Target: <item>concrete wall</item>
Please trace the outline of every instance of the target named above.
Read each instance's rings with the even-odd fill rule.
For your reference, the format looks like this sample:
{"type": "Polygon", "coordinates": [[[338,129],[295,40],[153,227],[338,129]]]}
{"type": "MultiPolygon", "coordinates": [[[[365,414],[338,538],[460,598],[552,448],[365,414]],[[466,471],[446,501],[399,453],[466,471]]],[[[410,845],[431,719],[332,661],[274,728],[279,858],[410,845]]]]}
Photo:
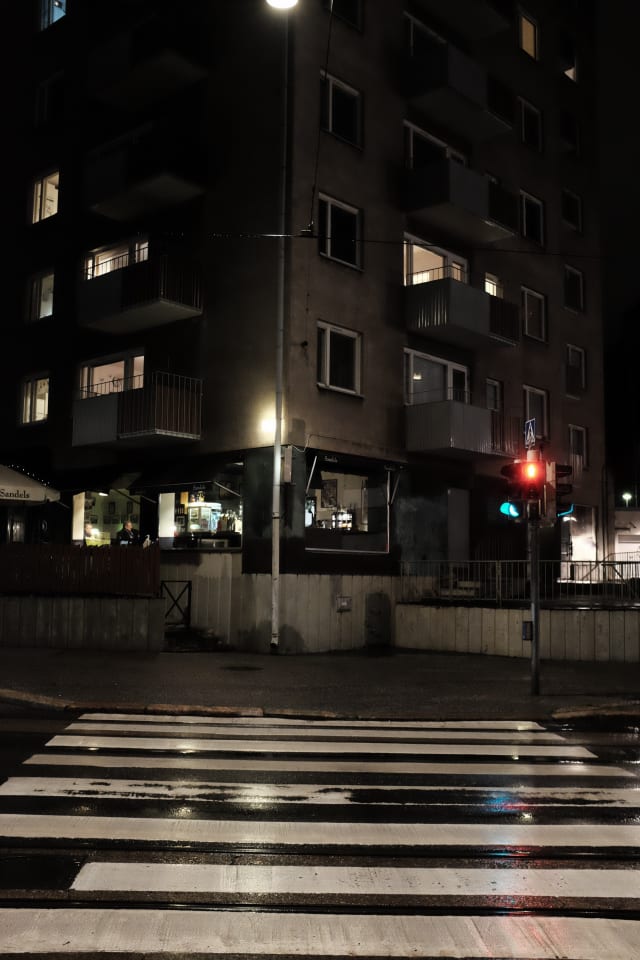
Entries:
{"type": "Polygon", "coordinates": [[[158,599],[126,598],[19,596],[0,596],[0,646],[23,647],[47,647],[73,649],[128,650],[162,650],[164,642],[164,602],[158,599]]]}

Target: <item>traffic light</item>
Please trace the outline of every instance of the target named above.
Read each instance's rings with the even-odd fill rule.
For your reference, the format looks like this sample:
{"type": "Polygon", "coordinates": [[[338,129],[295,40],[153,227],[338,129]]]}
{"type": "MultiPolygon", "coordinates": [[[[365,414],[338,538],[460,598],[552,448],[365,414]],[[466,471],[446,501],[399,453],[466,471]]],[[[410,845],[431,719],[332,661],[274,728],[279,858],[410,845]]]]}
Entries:
{"type": "Polygon", "coordinates": [[[516,461],[501,468],[501,474],[508,479],[507,498],[499,507],[500,513],[514,519],[522,516],[524,512],[524,504],[543,500],[546,475],[546,465],[541,461],[516,461]]]}
{"type": "Polygon", "coordinates": [[[569,465],[555,463],[555,472],[556,516],[561,517],[569,516],[574,510],[574,505],[571,497],[573,489],[571,481],[573,468],[569,465]]]}
{"type": "Polygon", "coordinates": [[[521,466],[520,462],[516,461],[501,468],[501,475],[507,478],[508,482],[506,498],[500,505],[499,512],[503,515],[513,519],[521,517],[523,512],[521,466]]]}
{"type": "Polygon", "coordinates": [[[522,471],[523,499],[529,502],[534,501],[542,501],[544,494],[544,487],[546,476],[546,466],[544,462],[540,461],[525,461],[520,464],[522,471]]]}

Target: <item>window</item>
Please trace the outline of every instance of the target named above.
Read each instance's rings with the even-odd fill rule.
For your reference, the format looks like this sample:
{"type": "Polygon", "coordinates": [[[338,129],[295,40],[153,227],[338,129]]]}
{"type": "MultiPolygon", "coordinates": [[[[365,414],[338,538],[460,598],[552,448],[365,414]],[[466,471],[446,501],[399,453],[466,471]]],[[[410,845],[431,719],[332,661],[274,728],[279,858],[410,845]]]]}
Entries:
{"type": "Polygon", "coordinates": [[[29,291],[27,317],[29,321],[36,321],[52,315],[53,311],[54,283],[54,272],[47,272],[32,277],[29,286],[29,291]]]}
{"type": "Polygon", "coordinates": [[[325,8],[331,10],[333,15],[359,29],[362,29],[362,0],[324,0],[325,8]]]}
{"type": "Polygon", "coordinates": [[[65,16],[66,12],[66,0],[40,0],[40,29],[44,30],[65,16]]]}
{"type": "Polygon", "coordinates": [[[126,267],[131,263],[137,263],[148,260],[149,246],[147,238],[93,251],[85,257],[85,279],[89,280],[126,267]]]}
{"type": "Polygon", "coordinates": [[[522,287],[521,294],[523,329],[525,335],[532,338],[542,341],[546,341],[546,301],[543,295],[528,288],[522,287]]]}
{"type": "Polygon", "coordinates": [[[582,200],[578,195],[564,188],[561,194],[561,213],[563,222],[574,230],[578,231],[582,231],[582,200]]]}
{"type": "Polygon", "coordinates": [[[38,127],[53,125],[62,121],[64,104],[63,93],[63,74],[56,74],[39,83],[36,91],[34,125],[38,127]]]}
{"type": "Polygon", "coordinates": [[[497,276],[490,273],[485,273],[484,286],[485,292],[490,295],[502,299],[504,293],[502,280],[497,277],[497,276]]]}
{"type": "Polygon", "coordinates": [[[577,460],[581,461],[581,466],[585,468],[588,464],[587,431],[585,427],[569,424],[568,429],[568,446],[570,458],[573,466],[573,461],[577,460]]]}
{"type": "Polygon", "coordinates": [[[486,390],[486,408],[493,411],[502,411],[503,403],[502,397],[503,393],[502,383],[496,379],[487,378],[485,382],[486,390]]]}
{"type": "Polygon", "coordinates": [[[354,468],[347,469],[340,464],[341,457],[314,456],[310,458],[308,467],[304,517],[306,549],[357,552],[388,552],[390,485],[389,471],[374,468],[369,472],[353,472],[354,468]]]}
{"type": "Polygon", "coordinates": [[[523,388],[524,398],[524,420],[535,419],[535,432],[536,438],[548,438],[547,427],[547,392],[537,388],[525,385],[523,388]]]}
{"type": "Polygon", "coordinates": [[[21,387],[21,423],[25,424],[43,421],[47,419],[48,415],[49,385],[49,377],[45,375],[40,375],[24,378],[21,387]]]}
{"type": "Polygon", "coordinates": [[[536,60],[539,59],[539,45],[538,26],[535,20],[531,18],[528,14],[521,12],[519,16],[519,43],[520,47],[527,55],[536,60]]]}
{"type": "Polygon", "coordinates": [[[519,112],[520,122],[520,137],[522,142],[538,152],[542,152],[542,116],[540,110],[524,99],[519,99],[520,108],[519,112]]]}
{"type": "Polygon", "coordinates": [[[565,149],[577,156],[580,151],[580,139],[578,119],[571,112],[564,110],[560,112],[559,125],[559,130],[561,142],[565,149]]]}
{"type": "Polygon", "coordinates": [[[467,367],[411,350],[405,350],[405,403],[409,405],[452,400],[463,403],[469,403],[469,392],[468,387],[469,375],[467,367]]]}
{"type": "Polygon", "coordinates": [[[405,235],[403,248],[404,258],[404,285],[408,286],[448,278],[467,283],[467,261],[441,248],[436,247],[409,235],[405,235]]]}
{"type": "Polygon", "coordinates": [[[321,195],[319,201],[319,248],[320,254],[327,257],[355,267],[361,267],[361,213],[358,209],[321,195]]]}
{"type": "Polygon", "coordinates": [[[438,52],[437,45],[445,46],[446,40],[413,16],[405,12],[404,17],[404,42],[407,55],[428,63],[438,52]]]}
{"type": "Polygon", "coordinates": [[[319,386],[350,393],[360,393],[361,350],[361,335],[353,331],[319,322],[317,337],[317,381],[319,386]]]}
{"type": "Polygon", "coordinates": [[[36,181],[33,185],[32,224],[57,214],[58,210],[58,197],[59,173],[56,171],[36,181]]]}
{"type": "Polygon", "coordinates": [[[144,356],[127,355],[114,358],[103,358],[97,361],[85,364],[80,370],[80,398],[85,399],[133,389],[138,389],[144,387],[144,356]]]}
{"type": "Polygon", "coordinates": [[[573,82],[577,82],[578,78],[577,59],[574,38],[568,34],[565,33],[560,36],[560,53],[563,72],[564,76],[573,82]]]}
{"type": "Polygon", "coordinates": [[[579,394],[583,392],[586,387],[586,358],[584,349],[568,343],[566,353],[566,389],[569,394],[579,394]]]}
{"type": "Polygon", "coordinates": [[[521,190],[521,231],[523,236],[540,245],[544,244],[544,206],[542,201],[535,197],[521,190]]]}
{"type": "Polygon", "coordinates": [[[564,305],[570,309],[580,311],[584,310],[584,291],[583,276],[582,272],[565,264],[564,273],[564,305]]]}
{"type": "Polygon", "coordinates": [[[462,152],[452,147],[444,141],[430,134],[411,123],[405,122],[404,126],[405,136],[405,164],[408,169],[422,169],[433,163],[445,158],[455,160],[463,165],[467,165],[467,158],[462,152]]]}
{"type": "Polygon", "coordinates": [[[361,145],[361,95],[357,90],[327,74],[322,78],[322,122],[323,128],[346,142],[356,145],[361,145]]]}

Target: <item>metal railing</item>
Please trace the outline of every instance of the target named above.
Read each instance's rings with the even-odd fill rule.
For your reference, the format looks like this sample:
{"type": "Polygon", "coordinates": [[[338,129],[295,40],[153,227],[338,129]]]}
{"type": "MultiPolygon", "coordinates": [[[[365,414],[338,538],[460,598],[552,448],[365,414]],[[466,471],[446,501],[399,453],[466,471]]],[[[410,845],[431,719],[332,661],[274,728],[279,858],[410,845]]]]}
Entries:
{"type": "Polygon", "coordinates": [[[410,286],[445,279],[452,279],[464,283],[468,283],[468,278],[467,271],[453,263],[445,266],[431,268],[407,274],[405,278],[405,285],[410,286]]]}
{"type": "Polygon", "coordinates": [[[141,389],[131,389],[122,393],[119,399],[117,432],[120,438],[148,434],[158,434],[199,438],[201,433],[202,391],[202,380],[164,372],[152,372],[146,379],[141,389]]]}
{"type": "MultiPolygon", "coordinates": [[[[401,563],[400,602],[460,605],[525,606],[531,602],[530,587],[530,563],[525,560],[491,560],[493,561],[437,562],[424,561],[401,563]]],[[[613,606],[640,606],[640,557],[629,561],[607,560],[596,563],[588,561],[540,561],[540,596],[543,606],[575,606],[582,607],[613,606]]]]}

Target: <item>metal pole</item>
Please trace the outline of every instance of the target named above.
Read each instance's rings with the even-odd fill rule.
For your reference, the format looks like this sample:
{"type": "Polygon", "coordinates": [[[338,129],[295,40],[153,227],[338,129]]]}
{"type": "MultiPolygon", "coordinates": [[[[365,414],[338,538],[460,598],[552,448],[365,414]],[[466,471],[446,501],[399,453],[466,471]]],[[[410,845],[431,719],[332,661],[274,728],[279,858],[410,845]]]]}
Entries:
{"type": "Polygon", "coordinates": [[[529,530],[529,551],[531,598],[532,641],[531,650],[531,695],[539,695],[539,630],[540,596],[539,538],[539,520],[537,504],[529,504],[528,526],[529,530]]]}
{"type": "Polygon", "coordinates": [[[288,16],[285,12],[283,30],[283,69],[281,153],[279,193],[278,254],[277,277],[276,323],[275,388],[275,415],[273,458],[271,590],[271,633],[270,648],[272,653],[278,653],[280,628],[280,554],[282,442],[283,389],[286,252],[286,198],[288,155],[288,96],[289,74],[288,51],[288,16]]]}

